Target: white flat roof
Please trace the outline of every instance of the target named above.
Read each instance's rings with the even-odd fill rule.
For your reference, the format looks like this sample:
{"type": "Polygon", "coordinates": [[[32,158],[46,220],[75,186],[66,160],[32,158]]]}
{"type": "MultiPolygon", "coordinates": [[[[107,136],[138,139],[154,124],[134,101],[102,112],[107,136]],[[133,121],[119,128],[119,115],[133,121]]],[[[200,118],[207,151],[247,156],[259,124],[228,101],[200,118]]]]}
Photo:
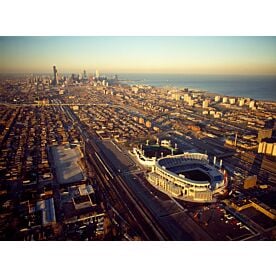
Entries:
{"type": "Polygon", "coordinates": [[[71,148],[68,144],[66,145],[55,146],[51,147],[53,159],[54,159],[55,173],[56,171],[57,181],[61,184],[66,184],[80,181],[85,180],[85,176],[83,171],[79,164],[78,163],[81,157],[81,153],[79,147],[76,147],[78,146],[71,148]]]}

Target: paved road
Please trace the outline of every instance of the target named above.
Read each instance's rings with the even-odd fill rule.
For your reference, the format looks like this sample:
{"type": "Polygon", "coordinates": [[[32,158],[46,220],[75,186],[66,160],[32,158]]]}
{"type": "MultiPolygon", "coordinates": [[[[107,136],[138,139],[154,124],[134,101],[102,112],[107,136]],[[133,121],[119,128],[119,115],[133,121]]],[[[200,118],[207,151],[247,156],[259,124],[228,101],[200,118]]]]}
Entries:
{"type": "MultiPolygon", "coordinates": [[[[108,156],[111,161],[115,163],[116,168],[121,168],[121,176],[132,192],[149,210],[161,226],[169,235],[171,240],[211,240],[211,237],[199,226],[192,220],[179,204],[167,196],[157,196],[161,193],[157,191],[154,188],[152,189],[147,186],[144,178],[139,176],[139,174],[132,173],[126,165],[125,167],[125,159],[125,155],[128,152],[121,151],[115,145],[112,146],[112,155],[108,156]],[[116,159],[113,155],[115,155],[116,159]]],[[[102,143],[101,148],[103,149],[106,145],[106,143],[102,143]]],[[[107,147],[111,146],[108,142],[107,147]]]]}

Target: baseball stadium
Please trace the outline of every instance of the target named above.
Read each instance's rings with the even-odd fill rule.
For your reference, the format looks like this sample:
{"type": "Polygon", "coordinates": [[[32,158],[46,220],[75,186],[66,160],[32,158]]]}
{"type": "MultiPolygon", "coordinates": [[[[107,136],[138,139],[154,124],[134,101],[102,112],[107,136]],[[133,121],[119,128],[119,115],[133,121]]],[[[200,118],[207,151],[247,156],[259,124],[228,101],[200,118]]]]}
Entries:
{"type": "Polygon", "coordinates": [[[223,194],[227,191],[228,180],[227,173],[215,165],[210,163],[208,159],[208,155],[199,153],[183,153],[185,154],[171,155],[157,159],[152,167],[152,171],[147,176],[148,181],[153,185],[158,186],[159,189],[170,195],[187,201],[198,202],[212,202],[216,201],[216,195],[223,194]]]}

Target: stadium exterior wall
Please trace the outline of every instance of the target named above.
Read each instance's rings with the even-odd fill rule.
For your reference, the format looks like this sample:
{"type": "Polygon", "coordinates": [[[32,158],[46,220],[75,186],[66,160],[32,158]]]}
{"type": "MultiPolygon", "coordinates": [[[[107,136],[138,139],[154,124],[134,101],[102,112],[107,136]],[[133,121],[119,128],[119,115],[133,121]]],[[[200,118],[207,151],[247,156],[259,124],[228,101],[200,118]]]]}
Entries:
{"type": "MultiPolygon", "coordinates": [[[[152,167],[152,170],[147,176],[148,181],[170,195],[177,197],[184,200],[196,202],[212,202],[216,200],[213,195],[220,192],[224,189],[227,184],[225,177],[222,181],[215,182],[210,175],[211,181],[197,181],[186,178],[173,172],[169,170],[163,165],[159,163],[171,162],[175,162],[179,164],[195,164],[208,166],[208,156],[204,154],[196,153],[184,153],[184,154],[172,156],[167,156],[167,157],[158,159],[152,167]]],[[[217,169],[213,167],[213,170],[217,170],[217,169]]]]}

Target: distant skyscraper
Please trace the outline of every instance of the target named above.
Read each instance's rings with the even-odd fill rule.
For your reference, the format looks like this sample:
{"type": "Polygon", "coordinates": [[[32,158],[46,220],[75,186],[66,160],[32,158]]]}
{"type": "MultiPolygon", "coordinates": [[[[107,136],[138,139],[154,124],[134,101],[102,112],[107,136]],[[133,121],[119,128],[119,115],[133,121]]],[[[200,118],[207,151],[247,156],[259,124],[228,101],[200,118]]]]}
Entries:
{"type": "Polygon", "coordinates": [[[219,102],[220,100],[220,96],[215,96],[215,102],[219,102]]]}
{"type": "Polygon", "coordinates": [[[228,99],[227,97],[223,97],[223,103],[227,103],[228,99]]]}
{"type": "Polygon", "coordinates": [[[56,66],[53,66],[53,70],[54,76],[53,84],[56,85],[58,84],[58,76],[56,66]]]}
{"type": "Polygon", "coordinates": [[[229,101],[231,105],[234,105],[236,100],[234,99],[236,98],[230,98],[229,101]]]}
{"type": "Polygon", "coordinates": [[[243,106],[245,102],[245,99],[243,98],[239,100],[239,106],[243,106]]]}
{"type": "Polygon", "coordinates": [[[83,75],[83,81],[87,81],[88,80],[88,76],[87,75],[86,70],[84,70],[83,75]]]}
{"type": "Polygon", "coordinates": [[[100,71],[96,70],[95,77],[98,79],[100,77],[99,72],[100,71]]]}
{"type": "Polygon", "coordinates": [[[208,108],[209,101],[208,100],[204,100],[202,106],[204,108],[208,108]]]}
{"type": "Polygon", "coordinates": [[[250,100],[249,107],[249,108],[253,109],[255,106],[255,101],[253,99],[251,102],[250,100]]]}

